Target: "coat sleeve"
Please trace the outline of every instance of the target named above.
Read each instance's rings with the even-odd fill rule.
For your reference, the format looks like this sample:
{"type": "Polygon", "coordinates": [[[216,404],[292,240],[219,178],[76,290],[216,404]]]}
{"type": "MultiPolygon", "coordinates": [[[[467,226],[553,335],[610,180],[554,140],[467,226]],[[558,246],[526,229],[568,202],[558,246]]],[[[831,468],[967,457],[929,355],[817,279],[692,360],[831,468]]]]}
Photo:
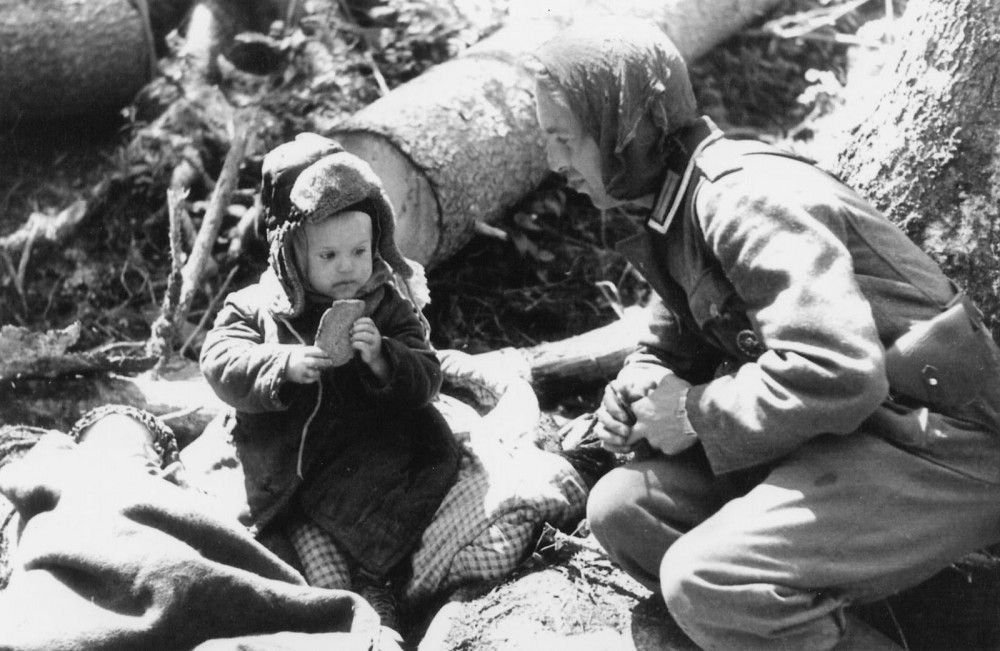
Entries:
{"type": "Polygon", "coordinates": [[[616,248],[650,283],[655,290],[645,310],[648,330],[639,340],[637,349],[627,357],[619,379],[635,371],[647,377],[666,374],[671,372],[691,383],[703,382],[711,377],[721,358],[721,353],[711,348],[668,307],[682,304],[686,299],[679,286],[673,285],[673,281],[663,275],[656,260],[657,252],[650,237],[644,233],[617,242],[616,248]]]}
{"type": "Polygon", "coordinates": [[[227,298],[203,344],[200,360],[201,370],[215,392],[223,401],[241,411],[252,413],[284,410],[288,406],[280,399],[279,392],[285,381],[285,372],[291,347],[274,342],[266,342],[258,311],[240,301],[238,293],[227,298]]]}
{"type": "Polygon", "coordinates": [[[440,363],[429,341],[427,332],[414,306],[396,292],[394,288],[388,286],[386,297],[376,312],[375,319],[382,336],[383,350],[390,367],[389,380],[383,384],[372,374],[364,374],[363,379],[370,392],[385,407],[401,410],[420,408],[428,404],[439,392],[442,382],[440,363]]]}
{"type": "Polygon", "coordinates": [[[685,380],[694,383],[702,382],[712,377],[714,370],[722,360],[722,354],[706,344],[703,340],[684,328],[677,317],[655,293],[646,308],[648,321],[648,331],[639,341],[638,348],[626,357],[624,365],[626,372],[631,369],[650,369],[659,366],[685,380]]]}
{"type": "Polygon", "coordinates": [[[791,452],[807,440],[821,434],[846,434],[855,430],[887,396],[888,388],[883,353],[870,306],[855,281],[852,259],[846,245],[846,230],[831,191],[825,202],[822,184],[807,185],[738,174],[719,191],[699,199],[699,220],[707,245],[721,263],[722,269],[747,306],[747,315],[767,349],[756,362],[744,364],[734,373],[691,388],[686,401],[688,417],[703,444],[715,473],[727,472],[771,461],[791,452]]]}

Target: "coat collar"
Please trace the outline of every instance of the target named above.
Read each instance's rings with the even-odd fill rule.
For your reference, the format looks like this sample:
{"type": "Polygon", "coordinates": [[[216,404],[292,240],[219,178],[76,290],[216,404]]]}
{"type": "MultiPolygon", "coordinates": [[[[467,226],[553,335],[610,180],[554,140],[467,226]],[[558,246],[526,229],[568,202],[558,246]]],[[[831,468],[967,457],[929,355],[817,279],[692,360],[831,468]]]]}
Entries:
{"type": "Polygon", "coordinates": [[[660,234],[666,233],[683,203],[683,199],[692,179],[696,160],[704,148],[722,137],[722,132],[709,118],[703,116],[693,124],[680,130],[670,136],[673,143],[672,151],[667,161],[667,170],[663,183],[655,201],[652,212],[646,223],[647,227],[660,234]]]}

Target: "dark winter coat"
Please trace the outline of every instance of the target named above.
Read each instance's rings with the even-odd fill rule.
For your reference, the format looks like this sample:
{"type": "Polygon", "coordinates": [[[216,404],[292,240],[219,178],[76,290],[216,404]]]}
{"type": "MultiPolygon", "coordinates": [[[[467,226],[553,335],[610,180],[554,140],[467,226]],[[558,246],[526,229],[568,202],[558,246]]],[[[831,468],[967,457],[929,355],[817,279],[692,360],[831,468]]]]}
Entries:
{"type": "Polygon", "coordinates": [[[290,344],[312,344],[321,314],[329,304],[309,303],[297,318],[276,317],[271,309],[277,293],[284,291],[269,270],[259,283],[229,296],[204,344],[201,358],[202,370],[219,396],[238,411],[234,439],[245,474],[248,500],[254,522],[262,531],[296,508],[332,535],[353,560],[374,574],[384,574],[413,549],[457,474],[458,450],[447,424],[431,403],[442,381],[439,363],[412,304],[401,296],[390,281],[366,297],[366,315],[372,318],[383,337],[383,349],[392,371],[384,386],[358,358],[341,367],[325,371],[319,384],[295,384],[284,379],[290,344]]]}

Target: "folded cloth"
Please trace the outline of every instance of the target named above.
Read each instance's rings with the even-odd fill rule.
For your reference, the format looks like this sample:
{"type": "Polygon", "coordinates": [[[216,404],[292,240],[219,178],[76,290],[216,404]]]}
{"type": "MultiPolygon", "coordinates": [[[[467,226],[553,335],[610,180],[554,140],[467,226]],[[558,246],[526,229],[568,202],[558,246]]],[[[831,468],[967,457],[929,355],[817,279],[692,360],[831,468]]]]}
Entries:
{"type": "Polygon", "coordinates": [[[49,433],[22,458],[0,469],[0,491],[16,506],[21,528],[9,584],[0,594],[0,646],[4,649],[189,649],[208,640],[291,631],[306,633],[351,633],[349,649],[377,647],[378,620],[370,606],[352,592],[308,587],[301,576],[254,540],[238,522],[225,518],[206,495],[180,488],[149,473],[143,465],[109,464],[81,451],[68,436],[49,433]]]}

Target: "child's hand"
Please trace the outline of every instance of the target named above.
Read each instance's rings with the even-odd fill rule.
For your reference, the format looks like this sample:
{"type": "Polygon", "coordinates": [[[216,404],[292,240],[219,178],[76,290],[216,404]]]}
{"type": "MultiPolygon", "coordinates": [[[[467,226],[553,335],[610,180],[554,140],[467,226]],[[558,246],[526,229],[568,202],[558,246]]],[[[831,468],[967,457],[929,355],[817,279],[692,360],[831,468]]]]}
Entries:
{"type": "Polygon", "coordinates": [[[332,362],[324,351],[316,346],[304,346],[293,346],[287,363],[286,372],[286,378],[292,382],[307,384],[317,382],[320,378],[322,371],[332,367],[332,362]]]}
{"type": "Polygon", "coordinates": [[[350,331],[351,343],[352,347],[359,352],[362,359],[380,379],[385,380],[388,376],[388,365],[384,357],[382,349],[382,337],[377,327],[372,319],[368,317],[363,317],[356,320],[350,331]]]}

